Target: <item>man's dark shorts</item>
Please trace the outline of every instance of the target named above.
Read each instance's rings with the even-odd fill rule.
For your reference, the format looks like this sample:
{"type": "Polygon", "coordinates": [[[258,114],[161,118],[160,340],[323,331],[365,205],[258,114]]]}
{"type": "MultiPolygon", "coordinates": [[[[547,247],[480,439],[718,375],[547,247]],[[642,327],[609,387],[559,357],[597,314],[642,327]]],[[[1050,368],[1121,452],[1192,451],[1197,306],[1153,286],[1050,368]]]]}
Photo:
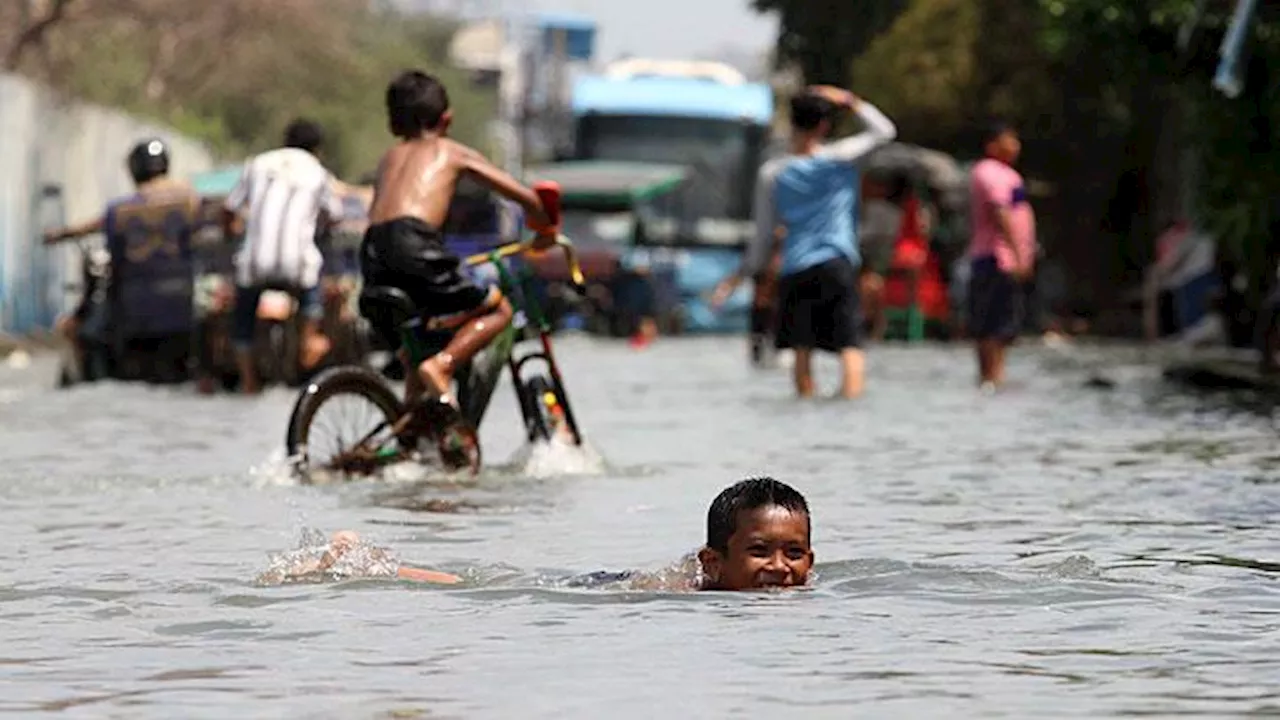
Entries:
{"type": "MultiPolygon", "coordinates": [[[[387,286],[405,291],[427,321],[447,326],[453,321],[465,319],[497,303],[501,296],[493,289],[480,287],[462,272],[460,259],[446,249],[442,232],[417,218],[404,217],[373,225],[367,228],[360,250],[361,268],[364,287],[387,286]]],[[[399,330],[394,327],[374,327],[392,349],[400,346],[399,330]]]]}
{"type": "Polygon", "coordinates": [[[1021,284],[1010,274],[1000,269],[995,258],[990,255],[973,259],[968,291],[969,329],[970,336],[978,340],[1001,340],[1010,343],[1020,335],[1024,317],[1024,296],[1021,284]]]}
{"type": "Polygon", "coordinates": [[[778,278],[779,303],[776,323],[775,348],[817,349],[832,352],[861,347],[861,310],[857,271],[854,264],[842,257],[778,278]]]}

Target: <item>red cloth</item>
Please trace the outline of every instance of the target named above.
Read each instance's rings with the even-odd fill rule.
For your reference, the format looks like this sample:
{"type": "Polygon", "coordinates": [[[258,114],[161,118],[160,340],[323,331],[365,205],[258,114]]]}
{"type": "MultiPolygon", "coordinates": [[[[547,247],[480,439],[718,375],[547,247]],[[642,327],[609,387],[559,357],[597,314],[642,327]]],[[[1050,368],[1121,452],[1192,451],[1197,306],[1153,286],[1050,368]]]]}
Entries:
{"type": "Polygon", "coordinates": [[[928,318],[945,319],[949,314],[948,297],[937,259],[929,250],[928,241],[921,232],[919,201],[914,195],[909,195],[904,202],[902,221],[884,287],[884,302],[887,307],[904,308],[911,304],[909,276],[912,271],[918,273],[915,302],[928,318]]]}

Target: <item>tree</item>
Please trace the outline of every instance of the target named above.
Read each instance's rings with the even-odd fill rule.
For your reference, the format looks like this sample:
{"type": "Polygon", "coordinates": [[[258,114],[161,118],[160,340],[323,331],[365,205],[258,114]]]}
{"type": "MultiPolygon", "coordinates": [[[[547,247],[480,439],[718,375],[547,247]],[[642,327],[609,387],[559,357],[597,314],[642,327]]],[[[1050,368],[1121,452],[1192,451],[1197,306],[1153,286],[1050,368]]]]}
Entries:
{"type": "Polygon", "coordinates": [[[51,0],[44,2],[37,0],[15,0],[0,9],[0,45],[3,49],[3,69],[10,72],[18,69],[29,51],[42,46],[49,32],[63,22],[72,6],[73,0],[51,0]]]}
{"type": "MultiPolygon", "coordinates": [[[[340,173],[360,174],[372,168],[389,139],[382,114],[382,92],[389,77],[405,67],[421,67],[440,76],[450,90],[456,114],[468,120],[456,125],[461,140],[482,144],[493,101],[471,89],[464,75],[446,66],[444,56],[455,25],[432,17],[402,15],[361,0],[220,0],[215,3],[192,3],[187,0],[65,0],[64,13],[35,40],[27,40],[19,65],[23,73],[77,97],[159,119],[208,142],[229,158],[275,146],[288,119],[301,113],[318,119],[329,129],[328,162],[340,173]]],[[[18,35],[0,35],[1,48],[12,53],[18,35]]],[[[0,19],[14,10],[6,5],[0,19]]]]}
{"type": "MultiPolygon", "coordinates": [[[[1180,212],[1194,217],[1218,239],[1220,260],[1248,278],[1244,310],[1229,317],[1242,325],[1238,335],[1247,336],[1252,311],[1273,282],[1280,253],[1280,148],[1274,139],[1280,111],[1280,7],[1263,2],[1252,27],[1244,93],[1231,100],[1213,90],[1210,83],[1218,62],[1218,49],[1235,0],[1214,0],[1202,4],[1192,0],[1039,0],[1047,18],[1042,42],[1060,67],[1072,67],[1073,58],[1105,58],[1106,69],[1094,68],[1087,79],[1097,82],[1092,101],[1104,123],[1129,133],[1135,166],[1152,170],[1150,195],[1168,194],[1170,182],[1159,183],[1159,169],[1180,173],[1174,185],[1186,185],[1195,202],[1180,212]],[[1191,168],[1166,156],[1188,148],[1195,150],[1191,168]]],[[[1155,197],[1133,261],[1150,258],[1150,237],[1169,217],[1158,216],[1175,204],[1155,197]]]]}
{"type": "Polygon", "coordinates": [[[772,13],[778,16],[780,30],[776,45],[776,62],[780,65],[792,63],[798,65],[806,83],[839,84],[846,82],[850,64],[907,6],[909,0],[752,0],[752,8],[759,13],[772,13]]]}

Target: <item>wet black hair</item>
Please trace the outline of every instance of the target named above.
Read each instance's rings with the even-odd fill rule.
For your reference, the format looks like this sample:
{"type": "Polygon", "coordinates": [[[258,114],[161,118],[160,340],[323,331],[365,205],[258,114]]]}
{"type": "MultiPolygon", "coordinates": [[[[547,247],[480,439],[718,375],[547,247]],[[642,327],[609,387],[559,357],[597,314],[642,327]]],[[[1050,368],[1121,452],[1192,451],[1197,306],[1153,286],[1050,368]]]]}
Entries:
{"type": "Polygon", "coordinates": [[[982,141],[982,147],[985,147],[1005,134],[1011,132],[1016,134],[1017,130],[1013,123],[1003,118],[997,118],[989,119],[983,128],[982,141]]]}
{"type": "Polygon", "coordinates": [[[436,129],[450,105],[448,94],[443,84],[435,77],[417,70],[407,70],[395,77],[387,87],[385,99],[391,133],[397,137],[410,138],[423,131],[436,129]]]}
{"type": "Polygon", "coordinates": [[[286,127],[284,135],[284,146],[303,150],[312,153],[317,152],[323,144],[324,140],[323,128],[316,122],[306,118],[296,118],[286,127]]]}
{"type": "Polygon", "coordinates": [[[823,120],[832,120],[837,113],[837,106],[829,100],[819,95],[811,93],[802,93],[792,98],[790,102],[791,123],[794,128],[801,131],[810,131],[816,129],[823,120]]]}
{"type": "Polygon", "coordinates": [[[766,507],[780,507],[795,513],[804,513],[808,526],[809,510],[805,497],[792,487],[771,477],[763,476],[745,479],[723,490],[711,503],[707,516],[707,547],[722,553],[727,552],[729,540],[737,530],[738,517],[741,512],[766,507]]]}

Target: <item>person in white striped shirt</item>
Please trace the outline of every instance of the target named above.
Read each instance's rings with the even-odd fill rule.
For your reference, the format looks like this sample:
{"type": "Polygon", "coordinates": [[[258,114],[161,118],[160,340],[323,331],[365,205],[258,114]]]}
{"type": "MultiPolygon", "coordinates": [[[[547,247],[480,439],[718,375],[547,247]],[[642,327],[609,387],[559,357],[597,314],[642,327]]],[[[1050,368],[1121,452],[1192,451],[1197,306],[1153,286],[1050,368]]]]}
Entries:
{"type": "Polygon", "coordinates": [[[341,199],[335,191],[335,179],[318,158],[323,141],[323,130],[311,120],[297,119],[286,128],[284,147],[255,156],[246,162],[242,177],[225,202],[224,227],[231,236],[243,217],[244,239],[236,258],[236,289],[232,333],[243,392],[253,394],[260,388],[251,352],[259,300],[266,289],[285,289],[297,297],[304,320],[300,364],[304,370],[314,369],[329,351],[332,343],[320,330],[324,312],[319,285],[323,257],[315,242],[319,225],[337,222],[342,216],[341,199]]]}

